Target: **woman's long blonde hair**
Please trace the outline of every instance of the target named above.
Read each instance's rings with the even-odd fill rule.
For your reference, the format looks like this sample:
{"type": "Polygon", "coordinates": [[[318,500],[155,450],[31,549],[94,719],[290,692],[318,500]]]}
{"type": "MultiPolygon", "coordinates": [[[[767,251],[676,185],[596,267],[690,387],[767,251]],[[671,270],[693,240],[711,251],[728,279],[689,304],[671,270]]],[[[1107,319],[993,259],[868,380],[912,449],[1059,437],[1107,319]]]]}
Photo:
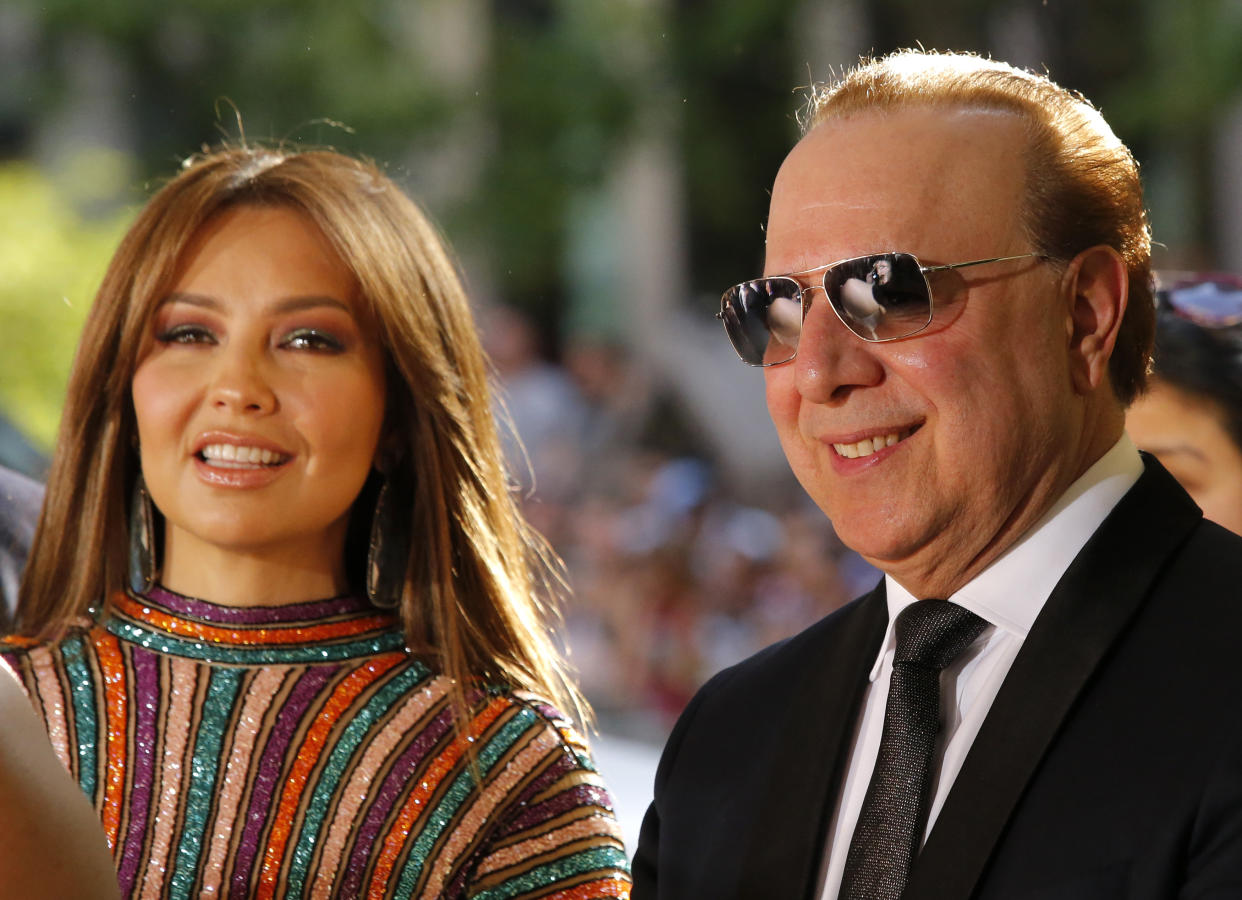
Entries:
{"type": "MultiPolygon", "coordinates": [[[[389,367],[386,442],[400,445],[393,455],[406,470],[392,482],[412,485],[408,499],[413,523],[409,565],[399,610],[411,648],[434,651],[440,669],[460,686],[481,680],[534,690],[580,717],[587,713],[549,630],[563,583],[559,564],[539,536],[530,529],[515,503],[492,414],[488,370],[463,285],[442,239],[422,211],[373,165],[333,152],[228,147],[191,158],[142,210],[113,258],[86,321],[73,366],[42,514],[20,594],[17,626],[23,634],[45,639],[128,583],[127,500],[138,473],[131,383],[153,312],[171,288],[188,241],[210,217],[236,204],[273,205],[294,209],[315,222],[356,278],[368,312],[379,332],[389,367]]],[[[346,560],[350,571],[362,572],[361,560],[346,560]]]]}

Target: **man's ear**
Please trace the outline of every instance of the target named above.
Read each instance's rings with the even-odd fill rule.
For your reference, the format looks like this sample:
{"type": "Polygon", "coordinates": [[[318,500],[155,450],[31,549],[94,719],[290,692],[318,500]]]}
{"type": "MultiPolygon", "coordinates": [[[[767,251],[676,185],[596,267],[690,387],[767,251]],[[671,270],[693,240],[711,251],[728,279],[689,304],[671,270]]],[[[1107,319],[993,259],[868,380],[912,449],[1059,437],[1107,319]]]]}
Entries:
{"type": "Polygon", "coordinates": [[[1069,299],[1069,315],[1067,322],[1071,376],[1075,390],[1084,395],[1093,392],[1107,381],[1109,363],[1128,302],[1128,273],[1125,261],[1114,248],[1101,245],[1082,251],[1069,263],[1062,277],[1062,296],[1069,299]]]}

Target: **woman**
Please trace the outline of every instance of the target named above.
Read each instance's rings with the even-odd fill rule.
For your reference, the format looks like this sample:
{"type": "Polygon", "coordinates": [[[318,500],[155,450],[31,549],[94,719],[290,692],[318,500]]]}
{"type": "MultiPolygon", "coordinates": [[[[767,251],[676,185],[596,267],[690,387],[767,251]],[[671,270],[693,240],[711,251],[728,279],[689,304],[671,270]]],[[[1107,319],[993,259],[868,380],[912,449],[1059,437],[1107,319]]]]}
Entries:
{"type": "Polygon", "coordinates": [[[1209,275],[1174,281],[1170,288],[1159,291],[1154,377],[1148,392],[1137,400],[1127,413],[1126,428],[1139,447],[1152,453],[1183,485],[1208,518],[1242,535],[1242,279],[1226,275],[1209,275]]]}
{"type": "Polygon", "coordinates": [[[414,205],[376,168],[333,153],[227,149],[194,160],[144,208],[114,257],[84,329],[19,608],[20,628],[37,643],[5,654],[41,711],[60,757],[99,810],[125,896],[627,897],[624,855],[608,796],[562,710],[580,706],[547,632],[541,600],[556,582],[548,557],[514,508],[490,411],[486,367],[461,284],[437,235],[414,205]]]}

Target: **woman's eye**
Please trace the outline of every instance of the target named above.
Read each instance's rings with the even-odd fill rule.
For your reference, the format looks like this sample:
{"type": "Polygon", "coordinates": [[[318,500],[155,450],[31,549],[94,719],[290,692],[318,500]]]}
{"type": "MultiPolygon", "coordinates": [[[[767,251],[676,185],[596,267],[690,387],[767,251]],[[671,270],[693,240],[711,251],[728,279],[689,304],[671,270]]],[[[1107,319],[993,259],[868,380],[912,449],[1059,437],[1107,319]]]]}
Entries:
{"type": "Polygon", "coordinates": [[[156,334],[156,338],[161,344],[188,344],[215,343],[215,335],[205,326],[194,324],[181,324],[164,329],[156,334]]]}
{"type": "Polygon", "coordinates": [[[302,328],[289,333],[281,342],[282,346],[294,349],[338,353],[345,348],[341,341],[332,335],[321,330],[309,328],[302,328]]]}

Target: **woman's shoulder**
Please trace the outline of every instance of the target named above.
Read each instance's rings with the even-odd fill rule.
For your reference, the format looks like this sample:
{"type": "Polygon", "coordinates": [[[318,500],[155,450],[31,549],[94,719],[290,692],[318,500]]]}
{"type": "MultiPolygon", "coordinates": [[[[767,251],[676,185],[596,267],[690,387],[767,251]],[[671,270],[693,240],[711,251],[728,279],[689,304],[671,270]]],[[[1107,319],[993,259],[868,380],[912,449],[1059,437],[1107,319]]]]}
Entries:
{"type": "Polygon", "coordinates": [[[91,633],[99,627],[91,617],[84,615],[72,620],[64,626],[56,636],[46,639],[39,639],[17,634],[0,637],[0,658],[14,670],[19,672],[29,663],[63,659],[67,646],[71,657],[80,656],[79,651],[89,645],[91,633]]]}
{"type": "Polygon", "coordinates": [[[586,741],[573,721],[544,696],[519,689],[494,689],[468,729],[476,738],[477,766],[482,775],[478,797],[493,823],[487,846],[475,869],[475,889],[495,891],[496,896],[510,896],[509,890],[525,883],[577,885],[582,897],[628,897],[629,886],[628,863],[611,796],[595,768],[586,741]],[[476,727],[488,718],[492,721],[481,730],[476,727]]]}
{"type": "Polygon", "coordinates": [[[594,772],[594,764],[591,757],[588,742],[581,732],[577,723],[547,698],[535,692],[518,689],[511,689],[504,692],[514,707],[522,709],[528,713],[532,727],[543,729],[550,735],[555,735],[565,753],[574,758],[576,765],[594,772]]]}

